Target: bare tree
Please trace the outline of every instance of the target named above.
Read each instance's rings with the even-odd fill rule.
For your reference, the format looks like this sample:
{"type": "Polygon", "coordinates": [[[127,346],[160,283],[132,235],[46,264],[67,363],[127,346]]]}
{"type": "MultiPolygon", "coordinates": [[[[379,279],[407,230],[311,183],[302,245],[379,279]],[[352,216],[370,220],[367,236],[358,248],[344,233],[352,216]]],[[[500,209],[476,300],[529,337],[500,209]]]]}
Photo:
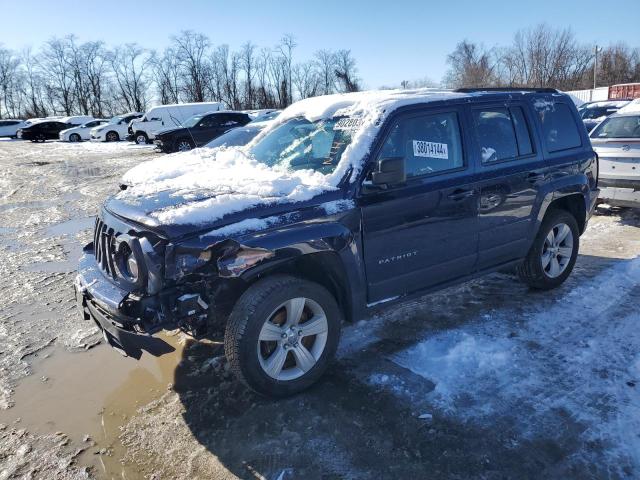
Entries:
{"type": "Polygon", "coordinates": [[[127,44],[117,48],[110,54],[110,63],[115,76],[117,88],[117,96],[121,104],[123,109],[134,111],[145,111],[148,99],[147,94],[150,69],[153,57],[150,53],[136,44],[127,44]]]}
{"type": "Polygon", "coordinates": [[[241,68],[244,73],[245,80],[244,93],[244,102],[245,108],[254,108],[254,89],[253,84],[255,71],[255,45],[250,42],[246,42],[241,48],[240,56],[241,62],[241,68]]]}
{"type": "Polygon", "coordinates": [[[70,116],[74,110],[74,81],[73,74],[69,66],[71,62],[69,44],[74,37],[70,36],[63,39],[53,38],[46,42],[44,47],[38,58],[39,67],[44,77],[48,80],[45,88],[47,95],[47,101],[54,112],[60,112],[70,116]]]}
{"type": "Polygon", "coordinates": [[[640,81],[640,49],[630,49],[626,44],[616,44],[604,49],[599,55],[598,64],[598,79],[604,85],[610,85],[640,81]]]}
{"type": "Polygon", "coordinates": [[[294,65],[293,70],[293,83],[300,99],[316,96],[320,87],[317,73],[315,70],[315,66],[313,62],[307,62],[294,65]]]}
{"type": "Polygon", "coordinates": [[[183,31],[179,36],[173,37],[174,49],[183,72],[184,77],[182,86],[185,93],[185,97],[187,101],[196,102],[204,102],[210,70],[207,60],[207,54],[210,47],[210,41],[205,35],[191,31],[183,31]]]}
{"type": "Polygon", "coordinates": [[[314,59],[320,82],[320,94],[327,95],[333,93],[335,88],[335,54],[328,50],[319,50],[314,55],[314,59]]]}
{"type": "Polygon", "coordinates": [[[3,118],[3,111],[6,116],[17,117],[21,108],[21,102],[22,98],[17,87],[18,84],[22,81],[20,67],[20,59],[14,55],[12,51],[4,48],[0,48],[0,118],[3,118]]]}
{"type": "Polygon", "coordinates": [[[350,50],[338,50],[335,54],[335,76],[342,85],[342,91],[347,92],[354,92],[360,90],[357,74],[356,61],[352,56],[350,50]]]}
{"type": "Polygon", "coordinates": [[[591,64],[592,56],[588,47],[579,44],[570,29],[554,29],[545,24],[541,24],[533,28],[516,32],[513,45],[504,52],[501,63],[509,85],[520,86],[554,87],[564,89],[571,89],[579,86],[591,64]]]}
{"type": "Polygon", "coordinates": [[[282,106],[286,106],[293,102],[293,99],[292,75],[293,51],[297,45],[294,38],[291,34],[287,34],[282,37],[277,49],[282,58],[281,67],[283,70],[285,86],[280,88],[285,88],[283,99],[282,106]]]}
{"type": "Polygon", "coordinates": [[[447,56],[447,61],[449,68],[445,78],[445,84],[450,87],[470,87],[491,86],[496,84],[495,72],[496,68],[496,64],[491,51],[487,50],[483,47],[467,40],[459,42],[453,52],[447,56]]]}

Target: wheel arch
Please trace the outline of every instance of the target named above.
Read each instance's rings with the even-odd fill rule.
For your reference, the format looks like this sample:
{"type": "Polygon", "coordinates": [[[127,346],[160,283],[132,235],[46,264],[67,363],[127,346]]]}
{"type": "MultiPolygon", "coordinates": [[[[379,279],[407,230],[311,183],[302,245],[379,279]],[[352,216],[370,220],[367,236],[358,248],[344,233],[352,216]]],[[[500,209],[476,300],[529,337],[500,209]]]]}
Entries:
{"type": "Polygon", "coordinates": [[[578,224],[580,234],[583,234],[586,228],[587,218],[587,207],[585,197],[580,193],[574,193],[555,198],[551,201],[545,212],[545,214],[553,209],[561,209],[567,211],[573,215],[578,224]]]}

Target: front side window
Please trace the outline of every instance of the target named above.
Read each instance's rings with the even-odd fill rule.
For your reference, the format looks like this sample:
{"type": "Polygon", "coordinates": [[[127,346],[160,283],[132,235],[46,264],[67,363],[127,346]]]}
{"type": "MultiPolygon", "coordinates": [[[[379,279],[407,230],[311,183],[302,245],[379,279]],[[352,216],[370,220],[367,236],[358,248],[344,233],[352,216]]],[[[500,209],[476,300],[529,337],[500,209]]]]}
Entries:
{"type": "Polygon", "coordinates": [[[605,120],[591,132],[591,138],[640,138],[640,115],[635,115],[631,116],[627,116],[611,117],[605,120]]]}
{"type": "Polygon", "coordinates": [[[555,152],[569,149],[579,147],[582,143],[579,131],[570,109],[566,104],[558,103],[544,102],[542,106],[537,109],[541,122],[543,134],[543,139],[549,152],[555,152]]]}
{"type": "Polygon", "coordinates": [[[311,169],[326,175],[332,173],[338,164],[344,151],[351,142],[353,130],[342,118],[334,118],[311,121],[305,118],[293,118],[281,124],[274,128],[251,147],[250,152],[256,160],[267,165],[283,167],[293,170],[311,169]]]}
{"type": "Polygon", "coordinates": [[[407,177],[414,177],[447,171],[463,167],[464,163],[460,130],[456,112],[447,112],[434,114],[403,118],[395,122],[380,151],[378,158],[404,157],[407,177]]]}

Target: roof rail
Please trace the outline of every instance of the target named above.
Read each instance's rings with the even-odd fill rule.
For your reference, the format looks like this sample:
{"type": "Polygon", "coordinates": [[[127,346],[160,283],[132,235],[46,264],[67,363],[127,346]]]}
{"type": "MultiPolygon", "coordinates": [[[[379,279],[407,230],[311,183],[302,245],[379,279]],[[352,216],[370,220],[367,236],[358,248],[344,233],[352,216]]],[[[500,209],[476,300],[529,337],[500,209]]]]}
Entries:
{"type": "Polygon", "coordinates": [[[538,88],[526,87],[477,87],[472,88],[459,88],[453,91],[460,93],[490,92],[516,92],[521,91],[543,93],[560,93],[557,89],[551,88],[542,87],[538,88]]]}

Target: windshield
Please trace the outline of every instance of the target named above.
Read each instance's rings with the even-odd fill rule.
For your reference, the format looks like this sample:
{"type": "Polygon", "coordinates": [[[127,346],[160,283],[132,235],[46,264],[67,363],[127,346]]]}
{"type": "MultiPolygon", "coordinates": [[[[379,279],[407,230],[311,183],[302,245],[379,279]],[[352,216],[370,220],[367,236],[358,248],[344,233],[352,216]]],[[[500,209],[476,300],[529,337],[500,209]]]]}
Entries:
{"type": "Polygon", "coordinates": [[[225,146],[229,147],[234,146],[243,146],[250,142],[264,127],[239,127],[231,130],[216,138],[207,144],[206,147],[211,148],[215,148],[225,146]]]}
{"type": "Polygon", "coordinates": [[[182,123],[182,126],[186,128],[191,128],[195,127],[204,116],[205,115],[199,114],[190,117],[182,123]]]}
{"type": "Polygon", "coordinates": [[[115,124],[119,123],[123,116],[115,116],[111,118],[109,122],[111,124],[115,124]]]}
{"type": "Polygon", "coordinates": [[[640,138],[640,115],[635,116],[627,116],[609,117],[595,128],[591,133],[590,138],[640,138]]]}
{"type": "Polygon", "coordinates": [[[355,123],[350,124],[355,127],[358,123],[357,119],[342,119],[336,118],[320,120],[313,122],[303,118],[295,118],[289,120],[273,129],[253,146],[250,152],[259,162],[272,166],[280,165],[292,170],[312,169],[323,174],[333,173],[344,151],[351,141],[353,130],[349,125],[349,120],[355,123]]]}

